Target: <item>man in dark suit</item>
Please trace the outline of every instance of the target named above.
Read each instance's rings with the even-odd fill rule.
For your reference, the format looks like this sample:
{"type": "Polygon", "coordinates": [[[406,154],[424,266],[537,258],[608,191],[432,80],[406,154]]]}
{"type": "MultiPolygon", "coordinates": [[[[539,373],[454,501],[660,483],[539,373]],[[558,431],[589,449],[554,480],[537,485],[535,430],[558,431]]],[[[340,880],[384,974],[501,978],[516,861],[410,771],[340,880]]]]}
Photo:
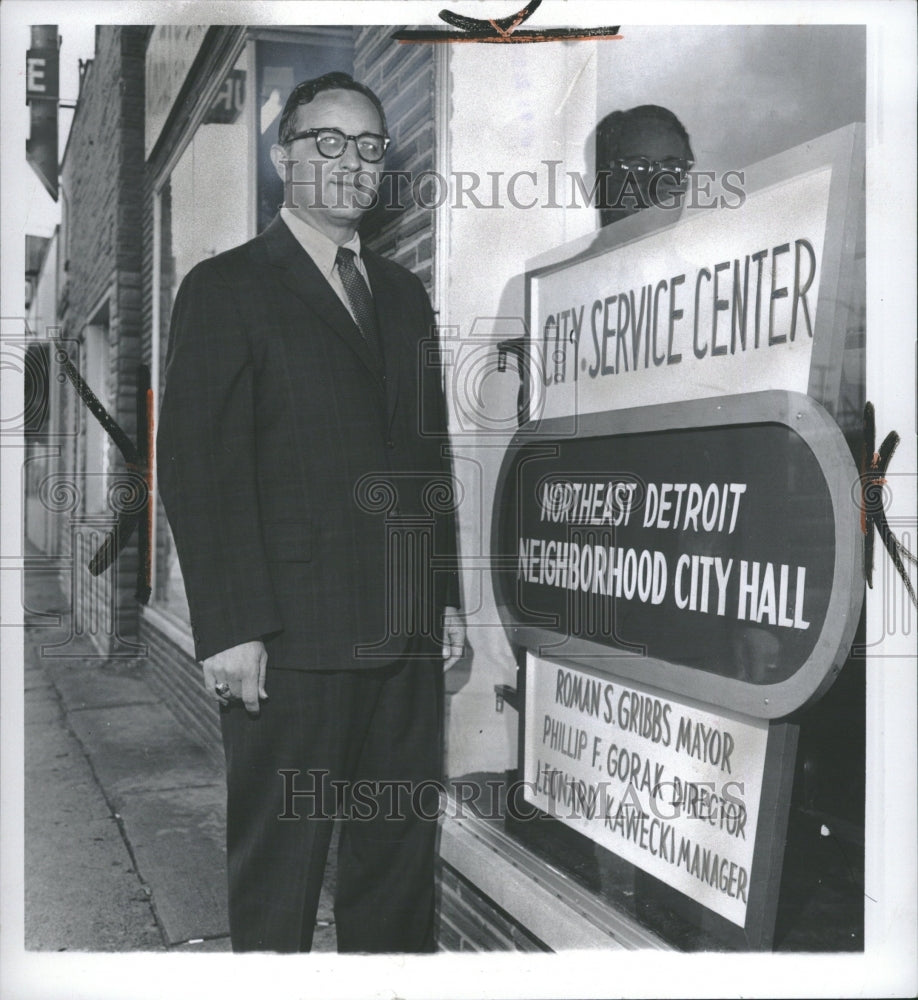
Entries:
{"type": "Polygon", "coordinates": [[[219,700],[227,770],[227,824],[230,924],[234,950],[309,950],[334,816],[343,807],[345,818],[339,849],[335,912],[339,951],[427,951],[433,948],[435,805],[429,796],[439,774],[442,655],[448,668],[461,654],[465,636],[459,615],[454,526],[447,495],[446,420],[439,370],[422,346],[431,336],[433,317],[425,289],[412,273],[361,248],[357,229],[375,191],[388,138],[383,110],[376,95],[343,73],[298,84],[285,105],[272,158],[286,184],[285,205],[264,232],[244,245],[197,264],[183,282],[175,301],[158,440],[158,479],[184,575],[196,650],[207,688],[219,700]]]}

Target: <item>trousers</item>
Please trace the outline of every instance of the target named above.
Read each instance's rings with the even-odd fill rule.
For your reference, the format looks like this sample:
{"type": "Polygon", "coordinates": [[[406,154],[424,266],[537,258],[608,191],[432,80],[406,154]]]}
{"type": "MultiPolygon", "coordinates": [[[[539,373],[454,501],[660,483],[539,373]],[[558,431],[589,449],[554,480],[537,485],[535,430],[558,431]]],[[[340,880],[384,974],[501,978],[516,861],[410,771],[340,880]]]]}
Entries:
{"type": "Polygon", "coordinates": [[[227,861],[230,932],[233,951],[309,952],[335,817],[342,821],[334,910],[338,952],[429,952],[434,950],[435,858],[441,749],[442,664],[432,659],[408,659],[382,667],[356,670],[297,671],[267,668],[267,694],[257,718],[236,701],[220,709],[227,778],[227,861]]]}

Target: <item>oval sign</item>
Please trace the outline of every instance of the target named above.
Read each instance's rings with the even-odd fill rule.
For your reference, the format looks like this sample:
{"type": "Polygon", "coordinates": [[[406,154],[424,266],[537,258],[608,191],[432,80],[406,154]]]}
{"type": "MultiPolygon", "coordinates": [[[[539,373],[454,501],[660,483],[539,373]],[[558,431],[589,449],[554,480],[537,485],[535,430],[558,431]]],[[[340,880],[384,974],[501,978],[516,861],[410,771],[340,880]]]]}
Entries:
{"type": "Polygon", "coordinates": [[[587,666],[760,718],[780,718],[823,693],[846,660],[863,597],[856,468],[840,430],[824,410],[806,395],[772,391],[582,416],[570,435],[570,421],[542,421],[534,431],[524,427],[514,438],[503,461],[495,505],[493,528],[493,581],[501,617],[513,641],[544,657],[587,666]]]}

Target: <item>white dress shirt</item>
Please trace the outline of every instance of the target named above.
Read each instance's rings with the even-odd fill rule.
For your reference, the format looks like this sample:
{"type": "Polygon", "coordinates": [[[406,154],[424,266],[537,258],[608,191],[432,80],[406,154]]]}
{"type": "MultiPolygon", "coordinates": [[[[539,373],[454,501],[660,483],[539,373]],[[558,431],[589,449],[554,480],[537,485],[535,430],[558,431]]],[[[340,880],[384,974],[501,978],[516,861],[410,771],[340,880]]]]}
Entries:
{"type": "MultiPolygon", "coordinates": [[[[286,207],[281,207],[280,216],[294,236],[322,273],[356,322],[353,312],[336,265],[336,258],[339,245],[317,229],[305,222],[286,207]]],[[[370,289],[368,276],[361,257],[361,247],[359,235],[355,233],[351,240],[341,245],[346,249],[352,250],[355,254],[355,266],[370,289]]]]}

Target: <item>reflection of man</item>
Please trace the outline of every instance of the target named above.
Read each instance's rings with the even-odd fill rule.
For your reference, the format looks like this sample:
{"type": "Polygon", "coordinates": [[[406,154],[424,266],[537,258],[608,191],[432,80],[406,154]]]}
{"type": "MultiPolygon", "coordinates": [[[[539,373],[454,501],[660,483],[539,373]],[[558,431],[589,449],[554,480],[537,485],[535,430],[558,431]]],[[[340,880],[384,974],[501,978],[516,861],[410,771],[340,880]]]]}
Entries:
{"type": "Polygon", "coordinates": [[[353,795],[339,848],[335,911],[339,951],[423,951],[433,949],[435,807],[411,791],[438,777],[440,648],[426,624],[446,609],[444,655],[451,666],[463,649],[456,575],[417,568],[425,548],[454,554],[452,518],[429,513],[438,478],[442,487],[445,414],[438,371],[423,367],[419,343],[431,334],[432,308],[418,278],[362,248],[357,231],[388,143],[384,113],[376,95],[343,73],[300,83],[286,103],[272,157],[281,177],[295,160],[286,206],[261,235],[242,246],[198,264],[176,295],[158,443],[158,476],[186,583],[197,657],[204,662],[204,684],[219,699],[227,770],[227,822],[230,922],[234,950],[309,950],[332,824],[345,785],[353,795]],[[389,522],[421,525],[401,549],[387,536],[379,499],[389,500],[389,522]]]}
{"type": "Polygon", "coordinates": [[[684,193],[686,176],[693,164],[693,154],[687,133],[679,119],[667,109],[656,105],[643,105],[629,110],[611,112],[600,121],[596,135],[596,166],[599,183],[598,205],[603,227],[648,207],[678,207],[684,193]]]}

